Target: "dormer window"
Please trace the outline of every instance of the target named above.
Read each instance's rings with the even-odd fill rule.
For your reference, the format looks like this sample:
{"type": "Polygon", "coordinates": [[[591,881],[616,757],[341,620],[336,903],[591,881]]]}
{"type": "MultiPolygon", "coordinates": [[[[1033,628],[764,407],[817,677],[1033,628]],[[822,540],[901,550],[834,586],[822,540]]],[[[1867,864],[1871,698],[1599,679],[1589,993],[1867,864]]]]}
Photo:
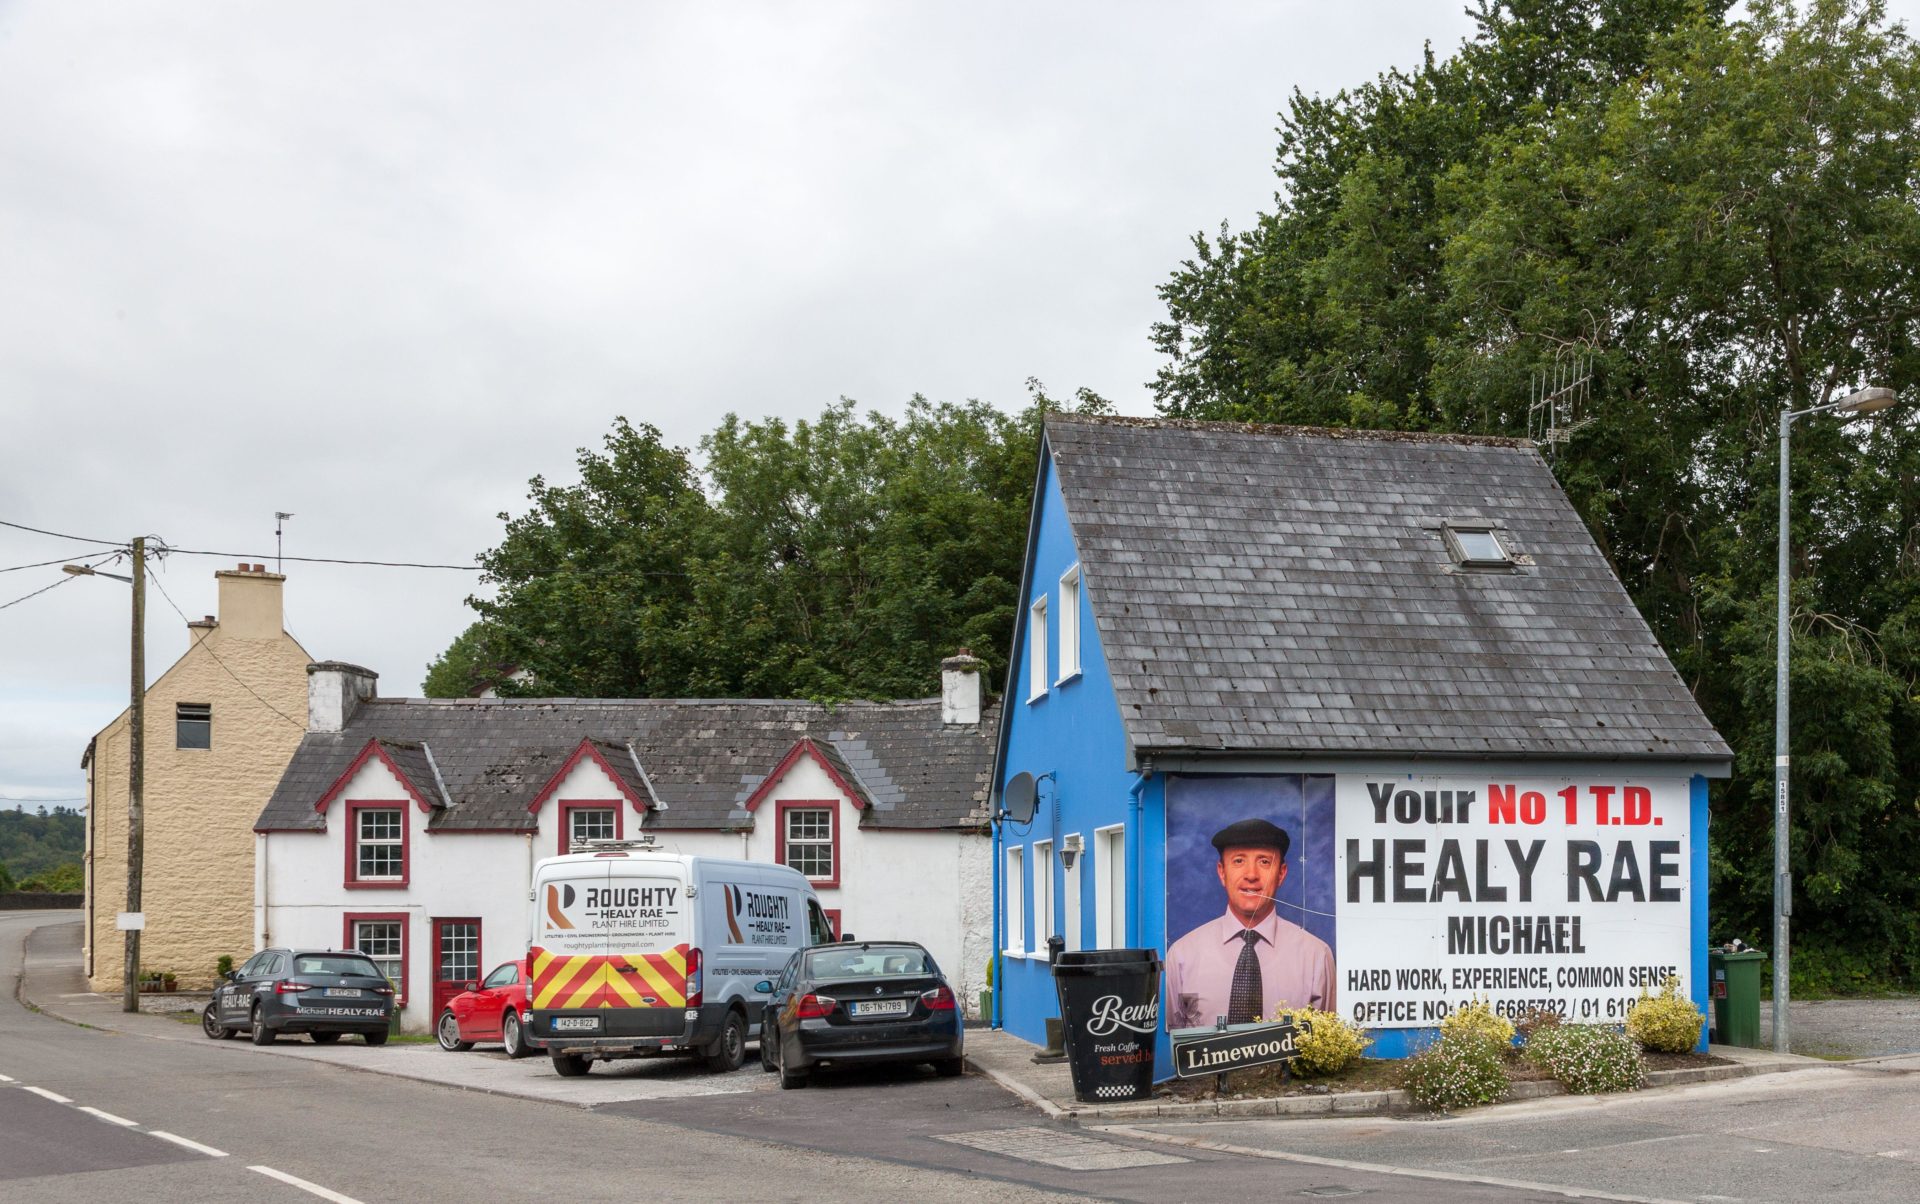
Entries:
{"type": "Polygon", "coordinates": [[[1483,525],[1459,525],[1448,522],[1443,530],[1451,557],[1459,566],[1473,568],[1510,568],[1514,561],[1501,538],[1491,527],[1483,525]]]}

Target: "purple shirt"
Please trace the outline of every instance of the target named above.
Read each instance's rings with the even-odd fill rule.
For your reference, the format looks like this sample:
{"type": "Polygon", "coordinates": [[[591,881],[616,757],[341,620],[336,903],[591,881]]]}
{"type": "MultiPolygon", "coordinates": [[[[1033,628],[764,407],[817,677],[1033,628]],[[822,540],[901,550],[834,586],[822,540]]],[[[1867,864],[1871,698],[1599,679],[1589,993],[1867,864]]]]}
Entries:
{"type": "MultiPolygon", "coordinates": [[[[1228,1011],[1234,972],[1244,946],[1242,922],[1230,912],[1189,931],[1170,947],[1167,958],[1168,1028],[1212,1026],[1228,1011]]],[[[1332,951],[1325,942],[1272,912],[1253,928],[1260,936],[1254,945],[1262,972],[1262,1018],[1269,1018],[1280,1005],[1335,1011],[1335,967],[1332,951]]]]}

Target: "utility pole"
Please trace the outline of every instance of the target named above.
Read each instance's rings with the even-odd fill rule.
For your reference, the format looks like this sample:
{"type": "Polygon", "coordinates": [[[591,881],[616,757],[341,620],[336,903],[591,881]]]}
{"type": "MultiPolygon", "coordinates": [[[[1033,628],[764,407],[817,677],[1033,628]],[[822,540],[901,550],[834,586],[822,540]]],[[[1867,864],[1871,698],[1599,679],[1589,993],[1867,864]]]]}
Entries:
{"type": "Polygon", "coordinates": [[[143,843],[144,699],[144,579],[145,537],[135,537],[131,546],[132,621],[131,640],[129,808],[128,813],[126,910],[131,916],[125,935],[123,986],[123,1012],[139,1012],[138,987],[141,910],[143,843]]]}

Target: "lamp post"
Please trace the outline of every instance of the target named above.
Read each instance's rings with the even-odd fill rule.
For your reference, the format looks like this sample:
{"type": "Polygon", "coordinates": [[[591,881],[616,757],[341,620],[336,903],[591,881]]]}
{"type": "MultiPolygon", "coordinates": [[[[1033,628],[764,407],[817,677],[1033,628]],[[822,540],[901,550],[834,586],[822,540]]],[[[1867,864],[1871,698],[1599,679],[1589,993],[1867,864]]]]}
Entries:
{"type": "Polygon", "coordinates": [[[126,910],[123,979],[123,1012],[138,1012],[138,978],[141,912],[143,855],[144,689],[144,568],[145,538],[140,536],[131,541],[131,577],[102,572],[87,566],[65,565],[62,570],[70,574],[105,576],[128,582],[132,585],[132,608],[129,729],[129,778],[126,910]]]}
{"type": "Polygon", "coordinates": [[[1788,1018],[1790,945],[1791,885],[1789,842],[1789,582],[1790,430],[1796,418],[1830,412],[1863,414],[1881,411],[1897,403],[1895,392],[1885,387],[1865,387],[1826,404],[1795,411],[1783,406],[1780,423],[1777,609],[1776,718],[1774,849],[1774,922],[1772,1031],[1775,1052],[1790,1053],[1788,1018]]]}

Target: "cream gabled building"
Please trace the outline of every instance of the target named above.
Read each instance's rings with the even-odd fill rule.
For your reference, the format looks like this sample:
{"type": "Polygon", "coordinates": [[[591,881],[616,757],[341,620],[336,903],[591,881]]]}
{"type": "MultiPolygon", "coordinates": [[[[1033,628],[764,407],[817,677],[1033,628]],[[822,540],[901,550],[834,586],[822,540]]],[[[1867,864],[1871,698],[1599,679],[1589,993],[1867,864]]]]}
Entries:
{"type": "MultiPolygon", "coordinates": [[[[145,708],[142,910],[146,918],[140,956],[143,972],[172,971],[181,989],[210,987],[222,953],[240,962],[254,951],[254,821],[272,794],[306,729],[309,654],[283,629],[283,576],[244,563],[237,570],[217,571],[219,616],[188,622],[191,648],[147,690],[145,708]]],[[[129,775],[129,714],[125,711],[91,740],[82,763],[88,774],[85,972],[94,991],[116,992],[123,980],[124,934],[116,929],[116,915],[125,909],[129,775]]]]}

